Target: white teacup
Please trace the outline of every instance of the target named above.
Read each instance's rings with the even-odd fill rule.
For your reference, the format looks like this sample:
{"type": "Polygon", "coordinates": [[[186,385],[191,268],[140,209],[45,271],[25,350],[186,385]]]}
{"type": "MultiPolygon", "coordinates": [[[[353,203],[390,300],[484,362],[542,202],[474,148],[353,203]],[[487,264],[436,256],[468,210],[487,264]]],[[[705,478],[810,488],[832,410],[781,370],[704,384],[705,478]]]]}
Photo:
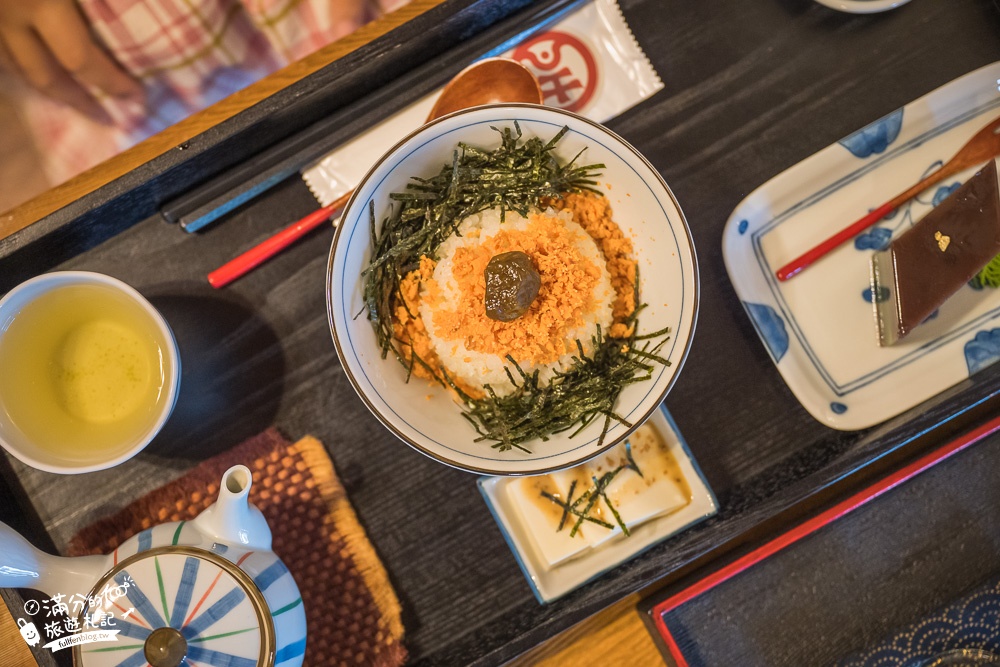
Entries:
{"type": "Polygon", "coordinates": [[[44,274],[20,284],[0,300],[0,444],[15,457],[34,468],[57,473],[80,473],[108,468],[129,459],[144,448],[163,427],[175,405],[180,381],[180,361],[177,345],[169,326],[157,310],[137,290],[110,276],[90,272],[68,271],[44,274]]]}
{"type": "Polygon", "coordinates": [[[815,0],[819,3],[840,11],[859,14],[876,13],[891,10],[906,4],[910,0],[815,0]]]}

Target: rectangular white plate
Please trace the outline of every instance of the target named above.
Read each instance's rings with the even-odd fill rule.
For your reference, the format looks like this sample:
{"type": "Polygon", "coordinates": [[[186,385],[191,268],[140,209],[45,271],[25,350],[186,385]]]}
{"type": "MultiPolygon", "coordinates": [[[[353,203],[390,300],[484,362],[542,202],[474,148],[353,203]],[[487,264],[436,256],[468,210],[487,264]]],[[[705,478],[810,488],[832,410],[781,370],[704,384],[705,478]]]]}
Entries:
{"type": "Polygon", "coordinates": [[[692,502],[677,511],[651,520],[632,529],[629,537],[619,536],[580,556],[552,567],[538,556],[530,541],[526,527],[520,521],[506,488],[516,478],[506,477],[483,477],[478,480],[479,487],[508,544],[511,548],[537,599],[544,604],[562,596],[669,537],[717,513],[717,501],[665,407],[661,406],[648,420],[667,444],[670,452],[679,465],[692,493],[692,502]]]}
{"type": "Polygon", "coordinates": [[[774,271],[819,242],[906,189],[949,159],[972,135],[1000,114],[1000,63],[993,63],[951,82],[819,152],[765,183],[740,203],[731,216],[723,233],[723,251],[728,272],[737,294],[783,378],[801,403],[817,420],[840,430],[856,430],[873,425],[907,410],[1000,359],[1000,290],[964,287],[929,320],[893,347],[878,347],[869,281],[869,262],[874,249],[884,247],[974,173],[975,169],[943,181],[787,282],[778,282],[774,271]]]}

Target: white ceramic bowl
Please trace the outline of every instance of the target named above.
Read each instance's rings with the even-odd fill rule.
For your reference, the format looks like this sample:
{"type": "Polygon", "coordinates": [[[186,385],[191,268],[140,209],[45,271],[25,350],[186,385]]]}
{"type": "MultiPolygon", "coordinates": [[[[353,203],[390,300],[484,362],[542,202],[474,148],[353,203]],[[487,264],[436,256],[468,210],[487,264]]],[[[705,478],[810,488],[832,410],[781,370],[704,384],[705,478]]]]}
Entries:
{"type": "Polygon", "coordinates": [[[619,442],[648,418],[666,396],[682,367],[694,332],[699,296],[697,264],[690,233],[680,207],[660,175],[635,149],[602,126],[569,112],[533,105],[492,105],[458,112],[431,123],[411,134],[382,157],[363,179],[346,208],[331,248],[327,287],[328,312],[334,341],[344,370],[363,401],[388,429],[420,452],[456,468],[484,474],[533,474],[564,468],[583,462],[619,442]],[[604,163],[601,188],[611,201],[615,219],[633,242],[639,266],[641,301],[649,305],[640,315],[640,333],[671,327],[671,338],[661,351],[671,365],[654,369],[652,380],[631,385],[621,393],[616,410],[633,426],[613,422],[601,449],[597,447],[603,421],[599,418],[572,439],[565,433],[525,443],[530,454],[516,449],[500,453],[487,442],[474,442],[476,433],[444,390],[415,377],[407,384],[405,370],[391,355],[383,360],[372,327],[363,312],[361,273],[371,260],[368,205],[373,201],[377,220],[383,219],[390,205],[388,193],[402,191],[412,176],[432,176],[448,163],[459,141],[491,149],[499,145],[499,134],[490,127],[511,127],[517,120],[525,139],[535,136],[548,140],[564,126],[569,128],[556,153],[564,161],[585,150],[577,164],[604,163]]]}
{"type": "Polygon", "coordinates": [[[849,13],[861,14],[865,14],[882,12],[897,8],[909,2],[911,0],[815,0],[819,3],[836,10],[849,13]]]}
{"type": "Polygon", "coordinates": [[[128,460],[148,445],[166,422],[175,406],[180,383],[181,367],[177,344],[171,330],[162,316],[138,291],[121,281],[103,274],[80,271],[61,271],[41,275],[20,284],[0,299],[0,338],[4,334],[19,311],[43,294],[60,287],[82,285],[97,285],[112,289],[131,300],[143,310],[160,334],[163,343],[161,369],[163,376],[162,391],[166,393],[158,403],[158,408],[148,428],[128,442],[115,443],[113,455],[96,455],[71,460],[39,447],[29,440],[25,433],[13,425],[0,402],[0,446],[26,464],[43,471],[66,474],[89,472],[108,468],[128,460]]]}

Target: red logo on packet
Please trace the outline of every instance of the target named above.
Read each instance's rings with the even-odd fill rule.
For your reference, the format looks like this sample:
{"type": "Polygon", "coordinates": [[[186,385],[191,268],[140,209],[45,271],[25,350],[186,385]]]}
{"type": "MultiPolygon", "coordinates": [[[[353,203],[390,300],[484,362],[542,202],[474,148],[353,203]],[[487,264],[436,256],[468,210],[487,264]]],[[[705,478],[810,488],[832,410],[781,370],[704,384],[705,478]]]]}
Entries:
{"type": "Polygon", "coordinates": [[[538,77],[546,103],[570,111],[579,111],[591,100],[598,84],[598,73],[596,61],[590,49],[580,40],[572,35],[556,31],[547,31],[520,45],[513,51],[512,58],[529,67],[538,77]]]}

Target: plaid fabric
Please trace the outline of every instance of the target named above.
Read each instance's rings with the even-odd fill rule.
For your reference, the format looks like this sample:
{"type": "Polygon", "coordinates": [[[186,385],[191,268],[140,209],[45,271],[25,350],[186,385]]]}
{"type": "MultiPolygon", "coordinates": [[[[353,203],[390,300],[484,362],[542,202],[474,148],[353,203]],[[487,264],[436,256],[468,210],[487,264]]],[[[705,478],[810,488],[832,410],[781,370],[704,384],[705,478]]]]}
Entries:
{"type": "MultiPolygon", "coordinates": [[[[45,163],[46,174],[52,184],[60,183],[195,112],[218,101],[283,66],[301,58],[345,34],[351,27],[339,22],[333,10],[338,0],[78,0],[95,34],[122,67],[142,83],[148,96],[145,106],[106,97],[99,100],[115,122],[109,127],[91,120],[67,106],[29,90],[22,95],[25,114],[45,163]]],[[[359,21],[374,19],[377,4],[370,4],[359,21]]],[[[387,9],[403,4],[395,0],[381,5],[387,9]]]]}

